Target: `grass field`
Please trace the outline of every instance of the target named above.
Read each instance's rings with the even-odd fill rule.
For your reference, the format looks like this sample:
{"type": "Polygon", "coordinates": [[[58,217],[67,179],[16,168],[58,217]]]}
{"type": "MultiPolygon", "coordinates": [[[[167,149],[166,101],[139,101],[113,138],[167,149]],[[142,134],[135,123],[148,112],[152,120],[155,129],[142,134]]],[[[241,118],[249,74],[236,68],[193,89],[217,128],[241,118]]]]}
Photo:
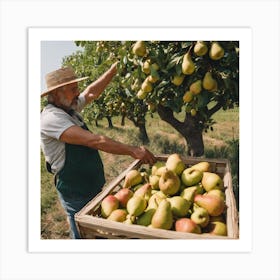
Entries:
{"type": "MultiPolygon", "coordinates": [[[[213,127],[215,129],[204,134],[205,157],[214,158],[228,158],[231,162],[233,178],[233,185],[238,205],[238,187],[239,145],[239,110],[236,108],[228,111],[218,111],[213,117],[216,122],[213,127]]],[[[47,173],[43,156],[41,153],[41,239],[65,239],[69,238],[69,230],[66,216],[58,200],[56,191],[53,182],[52,174],[47,173]]],[[[186,144],[184,138],[172,127],[168,124],[162,121],[156,113],[152,116],[148,116],[146,120],[146,126],[150,142],[147,146],[154,154],[171,153],[175,152],[186,155],[186,144]]],[[[119,118],[114,118],[113,123],[115,127],[112,129],[107,129],[107,121],[104,119],[99,122],[99,127],[89,126],[91,130],[95,133],[103,134],[116,140],[133,145],[142,145],[138,138],[138,130],[130,121],[126,119],[125,127],[120,125],[121,122],[119,118]]],[[[131,157],[115,155],[100,152],[104,164],[106,181],[109,182],[128,166],[133,160],[131,157]]]]}

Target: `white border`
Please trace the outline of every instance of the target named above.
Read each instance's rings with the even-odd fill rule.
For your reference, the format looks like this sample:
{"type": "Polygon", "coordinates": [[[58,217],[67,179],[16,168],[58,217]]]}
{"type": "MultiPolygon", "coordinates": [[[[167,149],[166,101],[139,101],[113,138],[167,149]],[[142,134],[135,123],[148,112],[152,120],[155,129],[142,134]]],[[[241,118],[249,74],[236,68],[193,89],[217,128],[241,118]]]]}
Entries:
{"type": "Polygon", "coordinates": [[[30,252],[159,252],[250,252],[252,248],[252,54],[252,33],[250,28],[189,28],[185,27],[129,28],[120,27],[104,28],[29,28],[28,33],[28,75],[28,90],[29,94],[28,101],[28,141],[28,160],[29,188],[28,192],[29,202],[29,209],[28,214],[29,224],[28,248],[30,252]],[[105,240],[40,240],[40,132],[39,112],[40,104],[40,64],[40,42],[46,40],[54,41],[67,40],[138,40],[139,38],[146,40],[236,40],[240,41],[240,161],[240,238],[236,240],[105,240]]]}

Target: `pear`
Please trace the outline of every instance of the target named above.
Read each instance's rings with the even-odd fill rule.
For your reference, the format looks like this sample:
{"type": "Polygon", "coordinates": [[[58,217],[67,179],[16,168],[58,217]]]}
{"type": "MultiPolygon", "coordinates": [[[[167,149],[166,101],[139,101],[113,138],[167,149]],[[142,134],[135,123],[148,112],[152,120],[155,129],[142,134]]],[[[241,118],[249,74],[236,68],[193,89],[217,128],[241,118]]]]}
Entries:
{"type": "Polygon", "coordinates": [[[183,101],[186,103],[188,103],[192,101],[193,99],[193,93],[190,91],[186,91],[183,97],[183,101]]]}
{"type": "Polygon", "coordinates": [[[207,194],[211,195],[215,195],[219,197],[225,201],[226,197],[224,192],[222,190],[218,189],[213,189],[207,192],[207,194]]]}
{"type": "Polygon", "coordinates": [[[227,236],[227,225],[224,223],[220,221],[209,222],[207,233],[208,231],[210,234],[223,236],[227,236]]]}
{"type": "Polygon", "coordinates": [[[175,173],[180,176],[184,169],[185,169],[185,165],[179,154],[176,153],[174,154],[169,155],[167,159],[166,164],[167,169],[171,170],[175,173]]]}
{"type": "Polygon", "coordinates": [[[166,200],[162,200],[158,206],[152,218],[151,223],[152,227],[156,228],[165,229],[167,230],[171,229],[173,223],[173,219],[170,202],[166,200]]]}
{"type": "Polygon", "coordinates": [[[130,215],[137,216],[141,215],[144,211],[147,205],[147,202],[143,197],[139,196],[135,196],[135,194],[132,198],[131,197],[127,203],[127,210],[130,215]]]}
{"type": "Polygon", "coordinates": [[[130,225],[135,223],[136,217],[132,215],[128,214],[127,215],[125,221],[123,223],[127,224],[131,224],[130,225]]]}
{"type": "Polygon", "coordinates": [[[171,81],[174,85],[179,86],[183,83],[185,76],[186,75],[182,75],[178,76],[180,75],[175,75],[172,79],[171,81]]]}
{"type": "Polygon", "coordinates": [[[182,182],[187,186],[190,186],[195,185],[200,182],[203,177],[203,172],[200,172],[202,171],[191,168],[187,168],[182,172],[181,177],[182,182]]]}
{"type": "Polygon", "coordinates": [[[146,75],[150,74],[150,60],[149,59],[147,60],[143,63],[142,70],[146,75]]]}
{"type": "Polygon", "coordinates": [[[151,83],[156,83],[159,79],[159,78],[155,76],[149,75],[147,78],[147,80],[151,83]]]}
{"type": "Polygon", "coordinates": [[[197,186],[186,187],[181,193],[180,196],[186,200],[192,202],[194,201],[194,197],[197,193],[197,186]]]}
{"type": "Polygon", "coordinates": [[[190,54],[188,53],[186,53],[183,58],[182,69],[182,73],[186,75],[190,75],[194,72],[195,68],[195,66],[193,62],[190,54]]]}
{"type": "Polygon", "coordinates": [[[109,220],[119,222],[124,222],[126,220],[127,212],[125,209],[117,209],[113,211],[112,211],[110,215],[106,218],[109,220]]]}
{"type": "Polygon", "coordinates": [[[155,175],[157,170],[161,167],[164,167],[165,166],[165,162],[161,161],[157,161],[156,164],[155,162],[151,169],[151,174],[154,175],[155,175]]]}
{"type": "Polygon", "coordinates": [[[173,195],[178,192],[181,182],[180,183],[180,178],[171,170],[166,169],[162,174],[159,180],[159,187],[162,192],[166,195],[173,195]]]}
{"type": "Polygon", "coordinates": [[[224,200],[217,196],[213,195],[205,194],[207,195],[196,194],[194,198],[194,202],[199,206],[207,210],[208,214],[212,216],[218,216],[222,214],[225,208],[225,205],[224,200]]]}
{"type": "Polygon", "coordinates": [[[158,71],[159,69],[159,67],[157,63],[153,63],[152,62],[151,67],[154,71],[158,71]]]}
{"type": "Polygon", "coordinates": [[[218,90],[218,85],[216,80],[214,80],[214,85],[212,89],[208,91],[213,92],[214,92],[218,90]]]}
{"type": "Polygon", "coordinates": [[[207,44],[203,41],[197,41],[194,47],[194,53],[198,56],[202,56],[206,54],[208,50],[207,44]]]}
{"type": "Polygon", "coordinates": [[[138,170],[133,169],[128,172],[125,178],[123,188],[129,188],[138,184],[142,183],[142,179],[143,181],[141,174],[138,170]]]}
{"type": "Polygon", "coordinates": [[[216,84],[214,79],[213,78],[211,73],[210,72],[206,72],[205,76],[204,76],[202,84],[204,89],[208,90],[209,90],[209,91],[214,89],[212,88],[214,88],[216,84]]]}
{"type": "Polygon", "coordinates": [[[115,196],[118,200],[120,205],[125,208],[129,199],[133,196],[133,192],[128,188],[123,188],[119,190],[115,195],[115,196]]]}
{"type": "Polygon", "coordinates": [[[194,82],[190,85],[190,91],[194,94],[196,95],[200,93],[202,89],[202,81],[200,80],[198,80],[194,82]]]}
{"type": "Polygon", "coordinates": [[[137,41],[134,45],[132,51],[135,55],[142,57],[146,54],[146,46],[144,41],[137,41]]]}
{"type": "Polygon", "coordinates": [[[136,222],[139,225],[147,226],[150,225],[154,214],[155,214],[156,210],[155,208],[152,208],[148,209],[143,213],[139,216],[136,222]]]}
{"type": "Polygon", "coordinates": [[[218,174],[210,172],[203,172],[203,176],[201,182],[204,189],[208,192],[213,189],[218,189],[223,190],[224,188],[223,180],[221,178],[218,174]]]}
{"type": "Polygon", "coordinates": [[[211,45],[209,52],[209,55],[212,60],[217,60],[221,59],[224,55],[224,50],[220,45],[218,42],[213,42],[211,45]]]}
{"type": "Polygon", "coordinates": [[[157,197],[153,196],[152,195],[148,202],[148,205],[145,211],[146,211],[150,209],[157,209],[159,203],[157,201],[157,197]]]}
{"type": "Polygon", "coordinates": [[[110,194],[103,199],[101,203],[101,213],[102,217],[107,218],[114,210],[118,209],[119,205],[119,201],[118,200],[115,196],[110,194]]]}
{"type": "Polygon", "coordinates": [[[150,175],[149,178],[149,182],[151,185],[153,190],[158,190],[159,188],[159,178],[161,177],[154,175],[150,175]]]}
{"type": "Polygon", "coordinates": [[[192,220],[198,225],[204,228],[205,227],[208,225],[210,218],[208,213],[207,210],[201,207],[197,207],[191,215],[191,220],[192,220]]]}
{"type": "Polygon", "coordinates": [[[143,197],[147,202],[149,200],[151,196],[151,192],[152,188],[151,184],[147,183],[146,183],[134,192],[134,196],[139,196],[143,197]]]}
{"type": "Polygon", "coordinates": [[[211,170],[211,166],[209,162],[200,162],[191,166],[192,169],[200,170],[202,172],[206,172],[211,170]]]}
{"type": "Polygon", "coordinates": [[[164,172],[166,172],[167,168],[166,166],[161,166],[163,167],[158,168],[155,173],[155,175],[161,177],[164,172]]]}
{"type": "Polygon", "coordinates": [[[191,202],[187,200],[180,196],[175,196],[166,199],[170,202],[171,206],[171,208],[172,214],[176,217],[182,217],[186,216],[190,208],[191,204],[191,202]]]}
{"type": "Polygon", "coordinates": [[[201,232],[201,228],[194,222],[191,219],[187,218],[179,218],[175,223],[175,230],[179,232],[191,233],[195,233],[200,234],[201,232]]]}
{"type": "Polygon", "coordinates": [[[148,93],[152,91],[153,89],[152,83],[147,80],[146,80],[142,83],[141,87],[142,91],[146,93],[148,93]]]}
{"type": "Polygon", "coordinates": [[[138,99],[143,100],[146,98],[148,93],[143,91],[144,90],[140,89],[139,90],[136,95],[138,99]]]}
{"type": "Polygon", "coordinates": [[[156,209],[161,201],[167,198],[167,197],[163,192],[159,191],[158,191],[152,195],[149,200],[148,203],[147,209],[153,208],[156,209]]]}

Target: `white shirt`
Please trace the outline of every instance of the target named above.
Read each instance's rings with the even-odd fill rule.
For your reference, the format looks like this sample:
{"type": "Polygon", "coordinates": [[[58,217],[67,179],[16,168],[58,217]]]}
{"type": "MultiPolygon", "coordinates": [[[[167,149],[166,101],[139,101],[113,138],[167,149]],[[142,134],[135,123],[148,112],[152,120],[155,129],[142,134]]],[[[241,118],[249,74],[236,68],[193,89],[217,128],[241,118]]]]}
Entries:
{"type": "MultiPolygon", "coordinates": [[[[58,108],[51,104],[48,104],[41,113],[41,147],[43,152],[45,156],[46,161],[50,163],[52,170],[52,172],[56,174],[58,172],[63,168],[65,160],[65,143],[60,141],[59,139],[61,135],[64,131],[70,127],[76,125],[81,126],[84,124],[75,116],[71,116],[62,109],[58,108]]],[[[85,104],[85,98],[81,94],[78,100],[77,111],[80,112],[84,108],[85,104]]]]}

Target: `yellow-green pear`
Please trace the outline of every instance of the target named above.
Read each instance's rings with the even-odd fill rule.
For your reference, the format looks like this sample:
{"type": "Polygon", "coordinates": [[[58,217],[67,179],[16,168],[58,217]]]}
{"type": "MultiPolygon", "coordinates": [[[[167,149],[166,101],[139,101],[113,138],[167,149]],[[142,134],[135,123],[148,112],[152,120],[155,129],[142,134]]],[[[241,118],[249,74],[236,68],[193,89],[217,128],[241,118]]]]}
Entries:
{"type": "Polygon", "coordinates": [[[147,80],[151,83],[156,83],[159,79],[159,78],[155,76],[149,75],[147,78],[147,80]]]}
{"type": "Polygon", "coordinates": [[[128,172],[125,178],[123,188],[129,188],[138,184],[142,183],[142,179],[143,181],[141,174],[138,170],[133,169],[128,172]]]}
{"type": "Polygon", "coordinates": [[[203,41],[197,41],[194,47],[194,53],[198,56],[202,56],[206,54],[208,50],[207,44],[203,41]]]}
{"type": "Polygon", "coordinates": [[[161,191],[157,191],[157,192],[153,194],[150,198],[148,202],[148,207],[146,208],[157,208],[159,203],[163,200],[167,198],[167,196],[161,191]]]}
{"type": "Polygon", "coordinates": [[[212,89],[214,88],[216,84],[215,81],[212,76],[211,72],[206,72],[205,76],[204,76],[202,84],[203,88],[210,91],[210,90],[214,90],[212,89]]]}
{"type": "Polygon", "coordinates": [[[171,81],[174,85],[179,86],[183,83],[185,76],[186,75],[182,75],[178,76],[180,75],[175,75],[172,79],[171,81]]]}
{"type": "Polygon", "coordinates": [[[152,91],[153,89],[152,83],[147,80],[146,80],[142,83],[141,87],[142,91],[146,93],[148,93],[152,91]]]}
{"type": "Polygon", "coordinates": [[[157,209],[158,205],[161,200],[157,199],[158,198],[152,195],[148,202],[148,207],[147,205],[146,211],[150,209],[157,209]]]}
{"type": "Polygon", "coordinates": [[[186,103],[188,103],[192,101],[193,99],[193,93],[190,91],[186,91],[183,97],[183,101],[186,103]]]}
{"type": "Polygon", "coordinates": [[[194,82],[190,85],[190,91],[194,94],[196,95],[200,93],[202,89],[202,81],[200,80],[198,80],[194,82]]]}
{"type": "Polygon", "coordinates": [[[163,173],[167,170],[167,167],[165,166],[161,166],[163,167],[160,167],[156,170],[155,175],[161,177],[163,173]]]}
{"type": "Polygon", "coordinates": [[[227,225],[225,223],[218,221],[214,221],[216,222],[210,222],[208,226],[208,231],[206,231],[210,233],[210,234],[223,236],[227,236],[227,225]]]}
{"type": "Polygon", "coordinates": [[[151,185],[153,190],[158,190],[159,188],[159,178],[161,177],[154,175],[150,175],[149,178],[149,182],[151,185]]]}
{"type": "Polygon", "coordinates": [[[137,41],[134,45],[132,50],[135,55],[142,57],[146,54],[146,46],[144,41],[137,41]]]}
{"type": "Polygon", "coordinates": [[[183,190],[180,195],[183,198],[188,201],[192,202],[194,201],[194,197],[197,192],[197,186],[190,186],[192,187],[188,187],[183,190]]]}
{"type": "Polygon", "coordinates": [[[162,200],[160,203],[153,216],[152,219],[151,223],[154,228],[166,229],[167,230],[171,229],[173,222],[173,217],[171,209],[171,205],[169,201],[165,200],[162,200]]]}
{"type": "Polygon", "coordinates": [[[221,190],[219,189],[213,189],[207,192],[207,193],[211,195],[215,195],[219,197],[224,200],[226,199],[225,193],[221,190]]]}
{"type": "Polygon", "coordinates": [[[166,166],[168,170],[171,170],[179,176],[180,176],[183,171],[185,168],[185,164],[179,154],[175,153],[170,155],[169,155],[166,162],[166,166]]]}
{"type": "Polygon", "coordinates": [[[211,171],[211,166],[209,162],[199,162],[199,163],[192,165],[190,168],[202,171],[203,172],[211,171]]]}
{"type": "Polygon", "coordinates": [[[174,196],[166,199],[171,203],[171,209],[173,216],[178,217],[182,217],[186,216],[190,208],[191,204],[191,202],[187,200],[180,196],[174,196]]]}
{"type": "Polygon", "coordinates": [[[191,75],[195,70],[195,66],[193,62],[190,54],[188,53],[186,53],[183,58],[182,69],[182,73],[186,75],[191,75]]]}
{"type": "Polygon", "coordinates": [[[151,224],[151,220],[152,220],[154,213],[155,215],[156,210],[155,208],[152,208],[148,209],[143,213],[139,216],[136,222],[139,225],[147,226],[151,224]]]}
{"type": "Polygon", "coordinates": [[[149,92],[146,92],[141,89],[140,88],[136,95],[138,99],[143,100],[147,97],[148,93],[149,92]]]}
{"type": "Polygon", "coordinates": [[[141,215],[144,211],[147,205],[147,201],[142,197],[140,196],[134,196],[128,200],[127,205],[127,210],[129,214],[137,217],[137,216],[141,215]]]}
{"type": "Polygon", "coordinates": [[[182,182],[187,186],[191,186],[195,185],[200,182],[203,177],[203,172],[202,172],[199,170],[191,168],[187,168],[182,172],[181,177],[182,182]]]}
{"type": "Polygon", "coordinates": [[[224,188],[223,180],[221,178],[218,174],[210,172],[203,172],[203,176],[201,182],[204,189],[208,192],[213,189],[219,189],[223,190],[224,188]]]}
{"type": "Polygon", "coordinates": [[[224,50],[220,45],[218,42],[213,42],[211,45],[209,52],[209,57],[213,60],[217,60],[221,59],[224,55],[224,50]]]}
{"type": "Polygon", "coordinates": [[[106,218],[109,220],[119,222],[124,222],[126,220],[127,212],[125,209],[117,209],[113,211],[112,211],[110,215],[106,218]]]}
{"type": "Polygon", "coordinates": [[[151,191],[152,189],[151,184],[147,183],[146,183],[134,192],[134,196],[139,196],[143,197],[147,202],[150,199],[151,195],[151,191]]]}
{"type": "Polygon", "coordinates": [[[135,223],[136,219],[136,217],[132,215],[128,214],[127,215],[125,221],[123,223],[127,224],[131,224],[130,225],[135,223]]]}
{"type": "Polygon", "coordinates": [[[210,218],[208,213],[207,210],[201,207],[197,207],[191,215],[191,220],[192,220],[198,225],[204,228],[205,227],[208,225],[210,218]]]}
{"type": "Polygon", "coordinates": [[[150,60],[149,59],[145,61],[142,66],[142,70],[146,75],[150,74],[150,60]]]}
{"type": "Polygon", "coordinates": [[[155,175],[158,168],[165,166],[165,162],[161,161],[157,161],[156,164],[155,162],[151,169],[151,174],[154,175],[155,175]]]}
{"type": "Polygon", "coordinates": [[[166,195],[173,195],[177,193],[180,187],[181,181],[180,183],[180,178],[178,177],[176,173],[171,170],[166,169],[162,174],[159,181],[159,187],[162,192],[166,195]]]}

